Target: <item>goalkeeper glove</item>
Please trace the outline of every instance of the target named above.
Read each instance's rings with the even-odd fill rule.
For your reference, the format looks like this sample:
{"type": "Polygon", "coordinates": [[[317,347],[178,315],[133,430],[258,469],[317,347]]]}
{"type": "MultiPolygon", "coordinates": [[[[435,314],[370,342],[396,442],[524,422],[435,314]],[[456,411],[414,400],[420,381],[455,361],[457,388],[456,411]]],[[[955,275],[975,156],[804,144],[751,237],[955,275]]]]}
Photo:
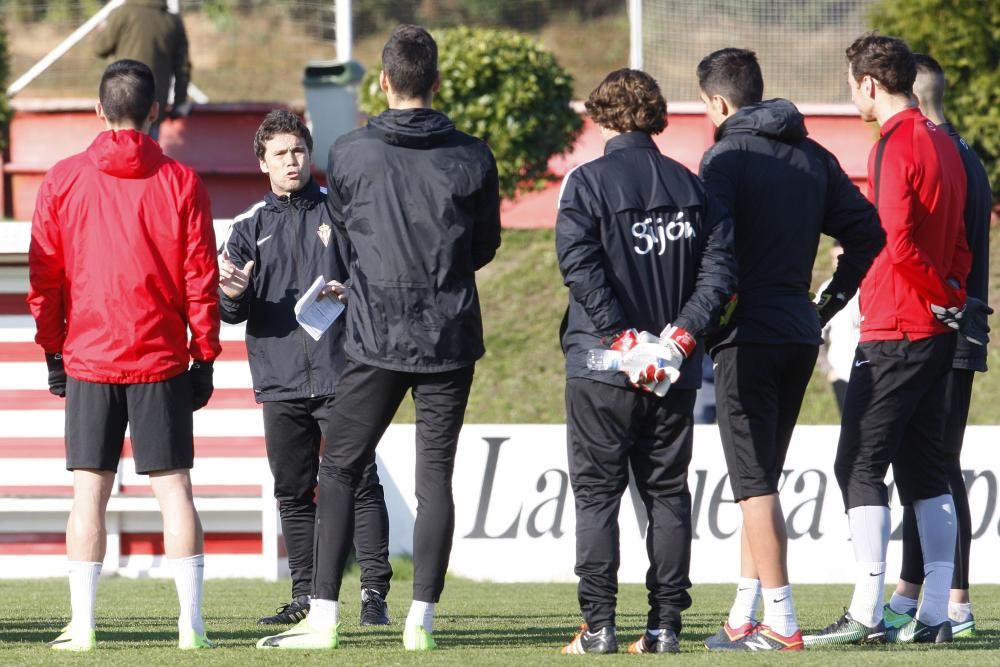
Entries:
{"type": "Polygon", "coordinates": [[[67,376],[65,371],[63,358],[61,353],[56,353],[52,354],[46,353],[45,358],[48,371],[48,380],[49,390],[53,395],[64,398],[66,395],[66,390],[67,376]]]}
{"type": "Polygon", "coordinates": [[[846,294],[840,291],[835,291],[832,285],[826,289],[816,298],[815,303],[816,310],[819,317],[821,327],[825,327],[828,322],[841,310],[845,307],[848,301],[846,294]]]}
{"type": "Polygon", "coordinates": [[[187,372],[191,382],[192,392],[192,406],[194,411],[203,408],[207,404],[214,391],[213,376],[213,362],[195,360],[187,372]]]}

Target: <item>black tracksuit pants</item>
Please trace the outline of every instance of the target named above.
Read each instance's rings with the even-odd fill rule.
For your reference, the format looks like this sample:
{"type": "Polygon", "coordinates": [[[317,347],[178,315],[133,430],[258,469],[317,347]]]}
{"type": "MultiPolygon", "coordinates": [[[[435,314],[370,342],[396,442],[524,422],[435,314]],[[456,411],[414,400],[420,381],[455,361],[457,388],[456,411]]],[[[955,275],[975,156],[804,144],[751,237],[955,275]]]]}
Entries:
{"type": "Polygon", "coordinates": [[[314,594],[319,599],[338,600],[345,565],[349,554],[354,520],[355,489],[362,479],[365,467],[408,390],[412,392],[416,414],[416,485],[417,509],[413,540],[414,579],[413,600],[438,603],[443,587],[451,550],[455,522],[452,483],[455,455],[474,373],[474,365],[443,373],[414,373],[385,370],[349,359],[338,383],[338,394],[327,429],[328,438],[334,439],[338,446],[327,448],[320,466],[314,594]]]}
{"type": "MultiPolygon", "coordinates": [[[[335,401],[332,396],[309,399],[264,402],[263,407],[266,446],[269,464],[274,478],[274,493],[279,505],[279,511],[291,572],[293,597],[306,596],[312,592],[314,566],[314,530],[316,514],[315,495],[323,432],[328,424],[335,401]]],[[[388,558],[388,515],[373,453],[363,470],[363,475],[355,493],[355,522],[354,543],[361,572],[361,585],[378,591],[383,597],[388,594],[392,571],[388,558]]],[[[326,442],[332,442],[328,449],[341,446],[336,437],[326,442]]]]}
{"type": "MultiPolygon", "coordinates": [[[[946,390],[947,409],[945,431],[945,466],[958,521],[958,538],[956,544],[952,589],[969,590],[969,566],[972,536],[972,520],[966,484],[961,463],[961,451],[970,407],[973,382],[975,370],[953,369],[948,376],[946,390]]],[[[904,505],[902,529],[903,557],[900,578],[905,581],[920,584],[924,581],[924,564],[913,504],[904,505]]]]}
{"type": "Polygon", "coordinates": [[[576,573],[579,577],[578,596],[583,617],[592,631],[615,625],[620,547],[618,518],[621,498],[628,485],[630,467],[649,522],[645,539],[650,566],[646,578],[649,606],[647,628],[669,628],[681,632],[681,612],[690,607],[691,498],[686,481],[692,452],[695,390],[671,389],[664,398],[581,378],[569,378],[566,387],[568,459],[576,512],[576,573]]]}

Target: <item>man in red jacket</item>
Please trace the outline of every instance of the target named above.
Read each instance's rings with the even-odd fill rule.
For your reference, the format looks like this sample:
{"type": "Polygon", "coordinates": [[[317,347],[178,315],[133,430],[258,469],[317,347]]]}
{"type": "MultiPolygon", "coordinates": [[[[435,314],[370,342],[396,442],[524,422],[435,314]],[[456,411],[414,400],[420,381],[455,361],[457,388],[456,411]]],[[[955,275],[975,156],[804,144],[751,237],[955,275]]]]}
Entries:
{"type": "Polygon", "coordinates": [[[880,643],[885,641],[946,642],[952,637],[947,611],[956,535],[954,507],[946,470],[943,439],[946,410],[946,387],[966,298],[965,285],[971,262],[963,221],[966,181],[961,159],[949,136],[921,114],[911,93],[917,67],[910,48],[900,39],[870,33],[857,39],[847,50],[850,90],[863,120],[880,122],[882,135],[869,156],[868,196],[876,207],[888,241],[863,280],[860,293],[861,333],[846,397],[835,471],[845,501],[856,562],[856,586],[849,610],[837,621],[817,634],[803,638],[806,644],[880,643]],[[914,505],[925,563],[925,597],[911,623],[887,630],[883,618],[883,591],[890,520],[885,474],[891,463],[902,505],[914,505]]]}
{"type": "Polygon", "coordinates": [[[51,393],[66,397],[66,465],[74,474],[74,500],[66,532],[72,612],[71,622],[49,646],[60,651],[95,649],[94,599],[106,547],[105,513],[120,458],[126,425],[130,425],[137,474],[148,474],[163,517],[166,557],[173,567],[180,605],[179,648],[209,648],[200,609],[204,562],[202,529],[193,503],[189,471],[193,464],[193,412],[206,404],[212,392],[212,363],[219,353],[218,270],[208,194],[193,170],[166,157],[147,133],[158,112],[152,71],[141,62],[125,60],[111,64],[102,75],[97,113],[107,127],[84,152],[57,163],[47,174],[40,189],[33,219],[29,256],[30,288],[28,301],[37,325],[36,341],[45,350],[51,393]]]}

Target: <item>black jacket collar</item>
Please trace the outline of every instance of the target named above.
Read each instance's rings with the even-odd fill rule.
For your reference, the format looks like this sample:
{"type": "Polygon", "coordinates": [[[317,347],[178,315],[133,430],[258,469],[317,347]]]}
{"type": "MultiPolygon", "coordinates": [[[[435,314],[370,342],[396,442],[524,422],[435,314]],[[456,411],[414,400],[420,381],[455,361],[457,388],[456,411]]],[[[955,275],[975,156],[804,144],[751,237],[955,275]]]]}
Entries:
{"type": "Polygon", "coordinates": [[[309,182],[300,190],[289,195],[279,196],[270,191],[265,195],[265,200],[270,208],[277,210],[284,210],[290,206],[310,210],[323,200],[323,194],[319,186],[314,179],[310,178],[309,182]]]}
{"type": "Polygon", "coordinates": [[[617,135],[606,142],[604,150],[605,155],[615,151],[629,149],[645,149],[658,150],[651,136],[644,132],[638,131],[634,131],[617,135]]]}

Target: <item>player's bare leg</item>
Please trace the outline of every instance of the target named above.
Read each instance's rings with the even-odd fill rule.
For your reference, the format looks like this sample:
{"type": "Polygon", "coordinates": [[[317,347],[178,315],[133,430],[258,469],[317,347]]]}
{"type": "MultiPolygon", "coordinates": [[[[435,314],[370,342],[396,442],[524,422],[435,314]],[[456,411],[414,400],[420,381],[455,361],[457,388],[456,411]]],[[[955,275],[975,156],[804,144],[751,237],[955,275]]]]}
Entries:
{"type": "Polygon", "coordinates": [[[180,608],[178,621],[179,637],[179,648],[186,649],[210,648],[212,644],[207,640],[201,608],[204,572],[203,533],[200,519],[194,506],[189,471],[183,469],[150,473],[150,481],[153,492],[157,499],[163,519],[165,554],[173,570],[180,608]]]}

